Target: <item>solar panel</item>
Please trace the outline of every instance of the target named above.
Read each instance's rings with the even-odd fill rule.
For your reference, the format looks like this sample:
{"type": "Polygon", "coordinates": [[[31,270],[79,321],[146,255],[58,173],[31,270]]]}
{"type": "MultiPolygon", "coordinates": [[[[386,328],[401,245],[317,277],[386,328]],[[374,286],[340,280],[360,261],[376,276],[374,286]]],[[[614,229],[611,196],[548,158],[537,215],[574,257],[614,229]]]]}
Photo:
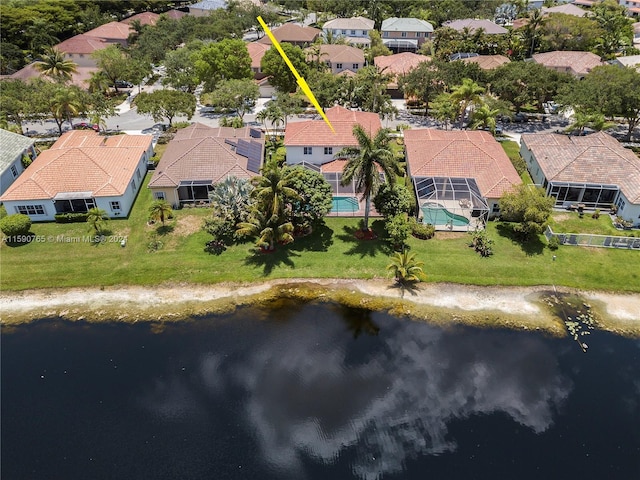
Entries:
{"type": "Polygon", "coordinates": [[[234,147],[235,148],[237,147],[236,142],[234,140],[227,138],[224,139],[224,140],[226,144],[228,144],[234,147]]]}
{"type": "Polygon", "coordinates": [[[262,132],[259,130],[252,128],[251,129],[250,127],[249,132],[250,137],[254,138],[258,138],[258,139],[262,138],[262,132]]]}
{"type": "Polygon", "coordinates": [[[249,157],[247,164],[247,169],[250,171],[254,173],[259,173],[260,171],[260,159],[250,158],[249,157]]]}
{"type": "Polygon", "coordinates": [[[237,147],[236,152],[237,154],[246,157],[250,156],[249,155],[249,151],[250,143],[247,141],[242,139],[238,139],[237,147]]]}

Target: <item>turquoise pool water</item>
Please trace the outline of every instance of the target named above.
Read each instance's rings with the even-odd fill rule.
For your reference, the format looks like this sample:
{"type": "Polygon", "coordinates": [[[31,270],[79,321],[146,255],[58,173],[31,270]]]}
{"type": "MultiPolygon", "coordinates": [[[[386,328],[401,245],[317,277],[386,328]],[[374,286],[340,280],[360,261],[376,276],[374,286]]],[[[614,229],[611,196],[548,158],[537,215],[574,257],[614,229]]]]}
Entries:
{"type": "Polygon", "coordinates": [[[359,203],[356,197],[333,197],[333,201],[332,212],[337,213],[353,213],[359,211],[359,203]]]}
{"type": "Polygon", "coordinates": [[[427,205],[421,207],[424,219],[424,223],[429,223],[433,225],[445,225],[451,222],[453,226],[466,226],[470,223],[466,217],[452,213],[440,205],[436,206],[427,205]]]}

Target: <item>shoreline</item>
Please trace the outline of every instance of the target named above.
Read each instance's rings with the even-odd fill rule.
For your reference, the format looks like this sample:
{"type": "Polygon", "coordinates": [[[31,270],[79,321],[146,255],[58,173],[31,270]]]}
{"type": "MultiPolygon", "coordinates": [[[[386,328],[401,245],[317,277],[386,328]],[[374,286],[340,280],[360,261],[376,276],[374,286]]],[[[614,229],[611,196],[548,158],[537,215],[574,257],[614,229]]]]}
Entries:
{"type": "Polygon", "coordinates": [[[460,323],[474,325],[543,330],[555,335],[565,335],[564,323],[553,313],[549,299],[556,294],[576,296],[593,307],[600,328],[625,335],[640,336],[640,294],[630,294],[580,290],[549,286],[527,287],[489,287],[453,284],[420,283],[404,292],[387,279],[359,280],[333,279],[279,279],[256,283],[202,285],[198,284],[166,284],[155,286],[124,286],[97,288],[40,289],[0,293],[1,325],[6,326],[24,324],[40,318],[59,318],[74,321],[103,322],[107,321],[130,322],[146,321],[151,322],[179,321],[199,316],[227,313],[243,306],[261,305],[287,298],[308,301],[333,301],[351,306],[385,311],[445,325],[460,323]]]}

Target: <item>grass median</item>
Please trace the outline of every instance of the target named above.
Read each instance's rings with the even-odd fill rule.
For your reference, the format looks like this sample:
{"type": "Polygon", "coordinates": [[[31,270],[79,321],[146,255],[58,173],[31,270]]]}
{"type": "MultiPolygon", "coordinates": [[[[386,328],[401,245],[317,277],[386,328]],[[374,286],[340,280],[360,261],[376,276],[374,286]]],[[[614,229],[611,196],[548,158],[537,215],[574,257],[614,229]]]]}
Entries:
{"type": "MultiPolygon", "coordinates": [[[[42,241],[16,246],[0,245],[0,281],[3,292],[36,288],[93,287],[120,285],[153,285],[171,283],[189,283],[248,282],[279,278],[359,278],[390,277],[386,269],[391,251],[385,239],[382,220],[372,222],[380,238],[370,241],[359,241],[352,236],[359,223],[359,218],[327,218],[325,224],[310,235],[268,254],[252,254],[250,242],[232,246],[218,256],[204,253],[204,245],[211,237],[200,229],[203,221],[210,212],[207,208],[180,209],[166,227],[146,224],[152,197],[146,186],[149,175],[128,218],[108,221],[109,232],[102,243],[91,242],[87,224],[34,223],[31,230],[42,241]],[[127,245],[122,247],[120,241],[125,236],[127,245]],[[149,247],[152,242],[159,248],[155,251],[149,247]]],[[[555,252],[548,249],[542,236],[523,244],[511,237],[510,230],[499,222],[488,222],[487,233],[494,242],[494,255],[483,259],[467,246],[471,237],[464,233],[438,233],[434,239],[425,241],[412,238],[408,241],[410,247],[425,264],[424,269],[430,282],[449,282],[480,285],[559,285],[592,290],[640,292],[639,264],[640,257],[637,251],[562,246],[555,252]]],[[[584,225],[597,224],[591,218],[585,220],[584,225]]]]}

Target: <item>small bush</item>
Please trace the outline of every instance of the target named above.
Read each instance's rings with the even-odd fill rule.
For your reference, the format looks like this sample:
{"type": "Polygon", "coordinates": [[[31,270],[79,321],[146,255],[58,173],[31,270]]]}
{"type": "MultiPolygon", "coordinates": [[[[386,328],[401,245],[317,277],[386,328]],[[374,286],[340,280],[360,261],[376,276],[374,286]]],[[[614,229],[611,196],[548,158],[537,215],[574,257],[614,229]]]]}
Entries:
{"type": "Polygon", "coordinates": [[[230,219],[223,217],[216,216],[211,218],[206,219],[203,225],[203,230],[213,236],[215,240],[223,241],[232,239],[235,233],[235,226],[232,219],[230,219]]]}
{"type": "Polygon", "coordinates": [[[79,223],[87,221],[88,213],[84,212],[85,213],[72,213],[56,214],[54,217],[56,223],[79,223]]]}
{"type": "Polygon", "coordinates": [[[479,231],[471,232],[472,240],[469,245],[471,247],[478,253],[483,257],[490,257],[493,253],[492,247],[494,242],[487,237],[486,231],[483,230],[479,231]]]}
{"type": "Polygon", "coordinates": [[[388,218],[385,223],[385,227],[389,236],[389,239],[396,249],[402,249],[412,229],[406,214],[402,213],[388,218]]]}
{"type": "Polygon", "coordinates": [[[558,237],[554,236],[549,240],[548,244],[548,248],[553,251],[557,250],[559,247],[559,242],[558,237]]]}
{"type": "Polygon", "coordinates": [[[226,246],[223,241],[219,240],[212,240],[207,242],[204,249],[205,252],[211,254],[219,255],[226,250],[226,246]]]}
{"type": "Polygon", "coordinates": [[[432,239],[435,235],[435,226],[429,224],[419,223],[414,220],[411,225],[411,234],[415,237],[424,240],[432,239]]]}
{"type": "Polygon", "coordinates": [[[592,216],[593,219],[598,219],[600,215],[600,210],[598,209],[596,209],[591,216],[592,216]]]}
{"type": "Polygon", "coordinates": [[[5,218],[7,216],[7,212],[5,206],[1,204],[0,205],[0,219],[5,218]]]}
{"type": "Polygon", "coordinates": [[[15,214],[4,217],[0,221],[0,231],[8,237],[24,236],[28,234],[32,224],[31,219],[27,215],[21,214],[15,214]]]}

